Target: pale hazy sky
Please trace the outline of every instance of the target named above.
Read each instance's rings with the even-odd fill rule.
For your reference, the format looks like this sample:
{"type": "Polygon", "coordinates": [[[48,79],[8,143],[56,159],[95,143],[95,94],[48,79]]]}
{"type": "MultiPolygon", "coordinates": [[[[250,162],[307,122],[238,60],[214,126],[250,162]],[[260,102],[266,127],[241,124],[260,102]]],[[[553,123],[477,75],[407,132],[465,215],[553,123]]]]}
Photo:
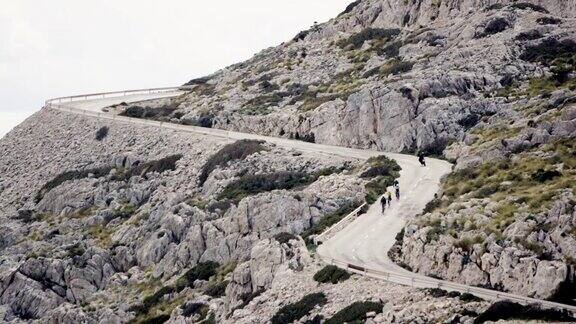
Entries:
{"type": "Polygon", "coordinates": [[[301,0],[279,1],[247,0],[243,1],[223,0],[200,1],[182,0],[149,1],[137,0],[100,0],[90,1],[66,0],[50,1],[28,0],[0,0],[0,137],[32,113],[40,109],[44,100],[52,97],[95,92],[179,85],[194,77],[206,75],[228,65],[247,59],[260,50],[291,39],[299,31],[309,28],[315,21],[324,22],[340,13],[352,0],[301,0]]]}

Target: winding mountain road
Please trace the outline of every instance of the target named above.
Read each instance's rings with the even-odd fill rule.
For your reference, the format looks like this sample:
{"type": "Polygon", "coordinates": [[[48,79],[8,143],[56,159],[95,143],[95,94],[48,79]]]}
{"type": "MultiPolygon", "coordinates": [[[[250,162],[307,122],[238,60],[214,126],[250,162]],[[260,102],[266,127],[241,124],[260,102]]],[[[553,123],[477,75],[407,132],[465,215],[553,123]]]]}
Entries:
{"type": "Polygon", "coordinates": [[[576,313],[576,306],[573,306],[480,288],[436,279],[413,273],[398,266],[388,258],[387,252],[394,243],[396,234],[403,228],[407,219],[421,212],[438,190],[441,177],[451,171],[451,165],[447,162],[435,159],[427,159],[427,167],[421,167],[415,156],[310,143],[300,141],[242,133],[217,129],[204,128],[125,117],[103,112],[103,108],[123,102],[134,102],[180,95],[186,88],[160,88],[154,89],[113,92],[51,99],[46,102],[45,108],[58,110],[118,122],[145,125],[220,138],[224,140],[257,139],[268,141],[282,147],[317,153],[364,159],[383,154],[390,158],[395,159],[402,168],[399,180],[401,191],[401,200],[393,200],[391,206],[382,215],[379,202],[372,205],[366,214],[358,216],[356,211],[318,237],[322,242],[317,251],[318,255],[324,262],[345,268],[352,272],[401,284],[422,288],[440,288],[451,291],[467,292],[489,300],[507,299],[525,304],[536,303],[542,306],[565,309],[576,313]]]}

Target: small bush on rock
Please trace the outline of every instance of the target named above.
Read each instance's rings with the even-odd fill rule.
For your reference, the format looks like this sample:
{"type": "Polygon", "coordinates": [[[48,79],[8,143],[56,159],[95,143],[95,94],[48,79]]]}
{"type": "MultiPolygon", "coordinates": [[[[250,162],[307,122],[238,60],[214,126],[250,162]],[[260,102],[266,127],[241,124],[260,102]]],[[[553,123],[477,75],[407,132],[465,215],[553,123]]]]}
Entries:
{"type": "Polygon", "coordinates": [[[276,234],[274,237],[279,243],[283,244],[287,243],[291,240],[294,240],[298,238],[293,234],[286,232],[281,232],[283,233],[276,234]]]}
{"type": "Polygon", "coordinates": [[[101,141],[105,138],[107,137],[109,130],[110,129],[106,126],[102,126],[96,133],[95,138],[97,141],[101,141]]]}
{"type": "Polygon", "coordinates": [[[510,23],[507,19],[500,17],[491,20],[487,23],[482,32],[477,34],[475,38],[481,38],[489,36],[495,34],[499,33],[511,27],[510,23]]]}
{"type": "Polygon", "coordinates": [[[266,192],[274,190],[290,189],[311,183],[314,180],[312,176],[303,172],[296,172],[282,171],[269,174],[251,174],[245,175],[227,185],[217,199],[229,199],[234,201],[238,201],[245,197],[263,192],[266,192]]]}
{"type": "Polygon", "coordinates": [[[176,285],[176,290],[180,291],[187,287],[191,286],[196,280],[208,280],[217,273],[217,270],[219,266],[218,262],[210,261],[197,264],[196,266],[189,270],[181,277],[177,280],[176,285]]]}
{"type": "Polygon", "coordinates": [[[336,284],[340,282],[344,281],[350,278],[350,274],[348,272],[333,265],[327,265],[316,273],[313,278],[316,281],[322,283],[329,283],[336,284]]]}
{"type": "Polygon", "coordinates": [[[212,171],[214,171],[217,167],[222,166],[229,162],[237,160],[242,160],[255,153],[265,150],[262,141],[252,140],[240,140],[225,146],[207,160],[203,167],[199,176],[199,184],[203,185],[208,178],[212,171]]]}
{"type": "Polygon", "coordinates": [[[323,305],[327,303],[327,299],[324,293],[314,293],[305,296],[297,302],[284,306],[273,316],[271,320],[272,324],[285,324],[294,322],[307,315],[317,306],[323,305]]]}
{"type": "Polygon", "coordinates": [[[160,159],[147,162],[143,163],[131,168],[125,172],[120,176],[116,177],[116,180],[127,180],[134,176],[138,176],[145,177],[149,173],[153,172],[162,173],[166,171],[174,171],[176,168],[176,164],[183,156],[180,154],[175,154],[160,159]]]}
{"type": "Polygon", "coordinates": [[[491,321],[496,322],[500,320],[508,320],[512,319],[525,320],[538,320],[562,322],[574,321],[576,319],[565,310],[549,309],[543,309],[535,305],[522,305],[509,301],[498,301],[492,304],[487,310],[482,313],[475,319],[474,323],[483,323],[487,321],[491,321]]]}
{"type": "Polygon", "coordinates": [[[229,281],[224,281],[217,283],[210,286],[205,290],[205,294],[212,297],[216,298],[221,297],[225,295],[225,290],[229,283],[229,281]]]}
{"type": "Polygon", "coordinates": [[[103,177],[109,174],[113,167],[98,167],[100,168],[95,168],[83,170],[79,170],[67,171],[60,174],[45,184],[39,191],[36,195],[35,200],[36,203],[40,202],[46,193],[59,186],[67,181],[78,180],[87,178],[91,175],[95,178],[103,177]]]}
{"type": "Polygon", "coordinates": [[[517,3],[511,4],[511,7],[514,8],[523,10],[528,9],[539,12],[544,13],[549,13],[549,11],[543,7],[535,4],[522,2],[523,3],[517,3]]]}
{"type": "Polygon", "coordinates": [[[383,308],[383,304],[376,302],[366,301],[364,302],[356,302],[346,307],[338,312],[324,323],[327,324],[337,324],[344,323],[348,322],[365,321],[367,317],[366,316],[367,313],[372,312],[381,313],[383,308]]]}
{"type": "Polygon", "coordinates": [[[483,301],[483,299],[469,293],[462,293],[459,297],[461,301],[468,302],[478,302],[483,301]]]}
{"type": "Polygon", "coordinates": [[[372,157],[367,160],[368,167],[369,168],[360,175],[361,178],[367,178],[371,179],[380,176],[390,176],[395,178],[399,176],[399,172],[401,168],[395,160],[390,159],[383,155],[375,157],[372,157]]]}
{"type": "Polygon", "coordinates": [[[537,23],[543,25],[557,25],[561,23],[562,21],[561,19],[550,17],[542,17],[537,19],[537,23]]]}
{"type": "Polygon", "coordinates": [[[361,0],[356,0],[348,5],[343,12],[342,12],[337,16],[341,16],[346,14],[352,12],[353,9],[360,4],[361,0]]]}
{"type": "Polygon", "coordinates": [[[187,303],[182,305],[181,306],[182,312],[182,316],[187,317],[191,317],[191,316],[199,314],[200,315],[200,319],[198,320],[202,320],[205,319],[209,311],[209,306],[205,304],[199,303],[187,303]]]}
{"type": "Polygon", "coordinates": [[[401,30],[397,29],[389,29],[371,28],[367,28],[362,31],[353,35],[346,39],[340,41],[338,44],[341,48],[359,49],[366,41],[371,40],[389,40],[399,35],[401,30]]]}

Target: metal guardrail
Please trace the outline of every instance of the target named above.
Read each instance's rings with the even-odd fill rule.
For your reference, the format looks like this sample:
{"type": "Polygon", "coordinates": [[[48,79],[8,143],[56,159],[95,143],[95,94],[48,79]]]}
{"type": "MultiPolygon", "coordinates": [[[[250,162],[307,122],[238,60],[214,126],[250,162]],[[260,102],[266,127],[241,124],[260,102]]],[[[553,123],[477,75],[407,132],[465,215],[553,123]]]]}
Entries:
{"type": "Polygon", "coordinates": [[[360,212],[367,204],[363,202],[363,204],[347,215],[338,222],[330,227],[320,234],[317,235],[313,240],[316,245],[319,243],[323,242],[333,234],[341,230],[348,225],[354,219],[359,216],[360,212]]]}
{"type": "Polygon", "coordinates": [[[399,284],[406,285],[418,288],[437,288],[449,291],[456,291],[462,293],[468,293],[489,300],[508,300],[523,304],[535,304],[547,308],[563,309],[576,313],[576,306],[569,305],[550,301],[537,299],[483,288],[470,286],[436,279],[424,276],[403,274],[372,269],[365,267],[329,258],[319,255],[320,259],[325,263],[337,266],[351,272],[399,284]]]}
{"type": "Polygon", "coordinates": [[[154,88],[131,90],[118,91],[87,94],[78,95],[54,98],[46,100],[45,107],[50,107],[57,103],[63,103],[68,102],[89,100],[96,99],[100,99],[114,97],[121,97],[130,95],[149,94],[169,93],[173,93],[183,91],[190,91],[193,87],[183,86],[178,87],[166,87],[154,88]]]}
{"type": "MultiPolygon", "coordinates": [[[[535,304],[547,307],[567,310],[576,313],[576,306],[526,297],[518,295],[455,283],[415,274],[406,270],[406,274],[378,270],[326,257],[318,253],[318,255],[323,262],[334,265],[355,273],[395,283],[421,288],[437,288],[464,293],[469,293],[479,297],[491,300],[509,300],[524,304],[535,304]]],[[[71,107],[67,103],[78,101],[143,94],[177,93],[183,91],[189,91],[191,87],[166,87],[164,88],[157,88],[99,93],[56,98],[50,99],[46,101],[45,107],[53,108],[82,115],[117,121],[129,122],[135,124],[151,126],[205,135],[220,137],[228,139],[239,139],[248,137],[256,139],[270,139],[265,136],[245,134],[224,130],[182,125],[115,115],[97,111],[89,111],[71,107]]],[[[363,206],[360,206],[340,221],[319,235],[320,241],[327,236],[344,228],[352,218],[356,217],[363,206]]]]}

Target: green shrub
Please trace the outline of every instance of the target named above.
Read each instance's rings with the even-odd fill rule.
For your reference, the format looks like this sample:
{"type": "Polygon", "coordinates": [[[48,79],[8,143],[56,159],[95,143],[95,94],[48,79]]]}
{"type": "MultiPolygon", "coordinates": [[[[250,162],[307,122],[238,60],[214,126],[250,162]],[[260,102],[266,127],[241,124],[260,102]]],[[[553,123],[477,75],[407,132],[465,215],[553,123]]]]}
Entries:
{"type": "Polygon", "coordinates": [[[172,114],[177,110],[176,106],[167,105],[160,107],[156,108],[137,106],[131,106],[122,111],[119,115],[133,118],[148,119],[167,121],[170,120],[172,114]]]}
{"type": "Polygon", "coordinates": [[[539,12],[544,13],[549,13],[549,11],[543,7],[542,6],[530,3],[523,2],[521,3],[514,3],[510,5],[513,8],[519,9],[523,10],[528,9],[539,12]]]}
{"type": "Polygon", "coordinates": [[[45,184],[43,186],[35,196],[35,202],[37,203],[41,201],[45,194],[67,181],[78,180],[87,178],[92,175],[96,178],[100,178],[105,176],[109,174],[113,167],[100,167],[91,169],[81,170],[67,171],[60,174],[45,184]]]}
{"type": "Polygon", "coordinates": [[[305,296],[297,302],[284,306],[271,318],[271,324],[286,324],[294,322],[307,315],[317,306],[323,305],[327,303],[327,299],[324,293],[314,293],[305,296]]]}
{"type": "Polygon", "coordinates": [[[209,296],[216,298],[221,297],[225,295],[225,290],[229,283],[229,281],[223,281],[218,283],[211,285],[206,289],[204,293],[209,296]]]}
{"type": "Polygon", "coordinates": [[[144,319],[138,323],[145,324],[159,324],[167,322],[170,318],[170,315],[168,314],[161,314],[154,317],[146,319],[144,319]]]}
{"type": "Polygon", "coordinates": [[[283,233],[276,234],[274,237],[275,240],[282,244],[288,243],[290,240],[294,240],[298,238],[293,234],[285,232],[281,232],[283,233]]]}
{"type": "Polygon", "coordinates": [[[262,95],[249,100],[242,106],[241,113],[247,115],[265,115],[271,113],[270,107],[278,106],[282,102],[283,98],[281,94],[277,92],[274,93],[262,95]]]}
{"type": "Polygon", "coordinates": [[[513,319],[522,320],[538,320],[556,322],[571,322],[576,320],[568,311],[556,309],[543,309],[536,305],[522,305],[509,301],[498,301],[494,303],[474,320],[474,323],[483,323],[488,321],[493,322],[497,322],[500,320],[509,320],[513,319]]]}
{"type": "Polygon", "coordinates": [[[551,17],[542,17],[537,19],[537,23],[543,25],[557,25],[561,23],[562,21],[562,20],[557,18],[551,17]]]}
{"type": "Polygon", "coordinates": [[[339,41],[338,44],[341,48],[359,49],[366,41],[371,40],[389,40],[394,38],[400,34],[400,29],[392,29],[370,28],[366,28],[360,32],[355,34],[344,40],[339,41]]]}
{"type": "Polygon", "coordinates": [[[406,61],[404,61],[400,59],[393,59],[380,68],[379,73],[379,74],[383,76],[387,76],[391,74],[393,75],[397,75],[405,73],[411,71],[414,64],[414,63],[406,61]]]}
{"type": "Polygon", "coordinates": [[[324,323],[327,324],[334,324],[347,323],[358,321],[362,321],[366,320],[366,313],[372,312],[381,313],[383,308],[383,304],[376,302],[367,301],[363,302],[356,302],[346,307],[338,312],[324,323]]]}
{"type": "Polygon", "coordinates": [[[360,4],[361,0],[356,0],[348,5],[343,12],[342,12],[337,16],[339,17],[348,13],[352,12],[353,9],[360,4]]]}
{"type": "Polygon", "coordinates": [[[222,166],[229,162],[237,160],[242,160],[253,154],[264,150],[263,141],[251,140],[240,140],[233,143],[226,145],[207,160],[201,170],[199,177],[199,184],[202,186],[209,176],[217,167],[222,166]]]}
{"type": "Polygon", "coordinates": [[[555,60],[560,59],[572,59],[576,53],[576,42],[570,39],[566,39],[559,41],[553,38],[548,38],[536,45],[528,46],[520,56],[520,59],[531,62],[539,62],[548,66],[552,65],[555,60]]]}
{"type": "Polygon", "coordinates": [[[257,194],[262,192],[266,192],[274,190],[288,190],[300,186],[306,185],[316,180],[312,175],[302,172],[297,172],[282,171],[269,174],[251,174],[245,175],[227,185],[223,190],[218,197],[218,199],[228,199],[234,201],[238,201],[248,196],[257,194]]]}
{"type": "Polygon", "coordinates": [[[497,17],[489,21],[484,28],[485,29],[481,32],[474,36],[477,38],[481,38],[489,36],[495,34],[499,33],[511,27],[511,26],[510,22],[506,19],[501,17],[497,17]]]}
{"type": "Polygon", "coordinates": [[[539,169],[533,174],[532,175],[532,179],[541,183],[552,180],[555,178],[559,177],[562,175],[559,171],[555,170],[549,170],[539,169]]]}
{"type": "Polygon", "coordinates": [[[109,131],[109,127],[105,126],[103,126],[96,132],[95,139],[98,141],[102,141],[103,139],[107,137],[109,131]]]}
{"type": "Polygon", "coordinates": [[[76,256],[81,256],[85,253],[85,249],[84,248],[80,243],[77,243],[72,245],[67,248],[67,254],[69,258],[72,258],[76,256]]]}
{"type": "Polygon", "coordinates": [[[135,166],[131,168],[123,174],[124,179],[128,179],[134,176],[138,176],[145,177],[149,173],[153,172],[162,173],[169,170],[174,171],[176,168],[176,162],[180,160],[183,156],[180,154],[175,154],[156,160],[151,161],[135,166]]]}
{"type": "Polygon", "coordinates": [[[199,303],[188,303],[181,305],[182,313],[183,317],[190,317],[199,313],[200,317],[199,321],[205,319],[209,311],[209,306],[205,304],[199,303]]]}
{"type": "Polygon", "coordinates": [[[346,271],[339,268],[333,265],[327,265],[316,273],[313,278],[316,281],[322,283],[329,283],[336,284],[340,282],[344,281],[350,278],[350,274],[346,271]]]}
{"type": "Polygon", "coordinates": [[[399,41],[394,41],[396,42],[392,42],[381,48],[377,49],[377,54],[380,55],[384,55],[388,58],[394,58],[398,57],[400,52],[400,48],[402,47],[403,43],[399,41]]]}
{"type": "Polygon", "coordinates": [[[438,288],[427,288],[429,289],[425,289],[427,294],[428,294],[433,297],[436,298],[444,297],[448,295],[448,291],[438,288]]]}
{"type": "Polygon", "coordinates": [[[138,315],[142,315],[148,313],[151,308],[158,304],[165,295],[169,294],[174,292],[174,288],[170,286],[164,286],[153,294],[145,297],[140,305],[132,306],[129,311],[134,311],[138,315]]]}
{"type": "Polygon", "coordinates": [[[257,290],[257,291],[249,293],[242,294],[239,299],[243,302],[240,305],[235,308],[234,309],[234,310],[243,308],[247,305],[255,298],[261,295],[264,291],[265,290],[257,290]]]}
{"type": "Polygon", "coordinates": [[[395,178],[399,177],[399,172],[401,168],[395,160],[390,159],[383,155],[382,156],[372,157],[368,159],[366,163],[368,164],[369,168],[360,175],[361,178],[373,178],[379,176],[391,176],[395,178]]]}
{"type": "Polygon", "coordinates": [[[217,262],[211,261],[200,263],[196,265],[196,266],[189,270],[181,277],[177,280],[176,285],[176,290],[180,291],[187,287],[191,286],[196,280],[208,280],[217,273],[217,270],[220,265],[217,262]]]}
{"type": "Polygon", "coordinates": [[[478,302],[483,301],[483,299],[469,293],[462,293],[459,297],[461,301],[468,302],[478,302]]]}

